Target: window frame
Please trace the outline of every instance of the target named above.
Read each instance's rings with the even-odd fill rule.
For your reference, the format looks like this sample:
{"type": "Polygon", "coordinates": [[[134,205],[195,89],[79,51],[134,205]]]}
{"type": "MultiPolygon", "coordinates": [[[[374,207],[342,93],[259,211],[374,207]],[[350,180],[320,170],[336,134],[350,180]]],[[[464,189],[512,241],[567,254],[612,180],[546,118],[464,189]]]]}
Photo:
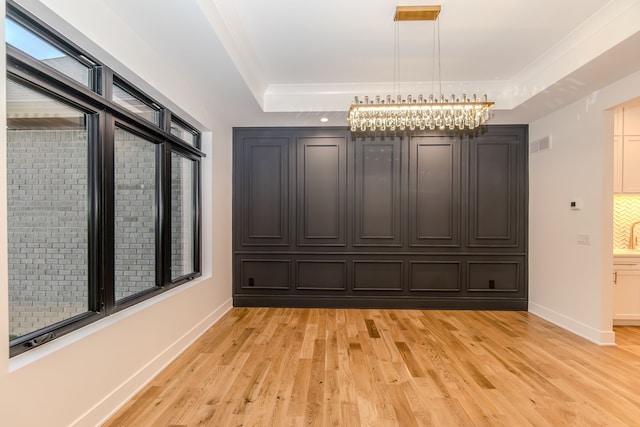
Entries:
{"type": "Polygon", "coordinates": [[[107,99],[113,102],[113,106],[121,108],[124,113],[132,114],[153,125],[159,128],[165,128],[165,122],[166,110],[158,103],[151,98],[140,91],[124,79],[110,72],[111,81],[109,85],[109,91],[107,91],[107,99]],[[113,87],[117,87],[151,109],[157,113],[157,123],[146,119],[142,116],[113,101],[113,87]]]}
{"type": "Polygon", "coordinates": [[[11,0],[7,4],[6,17],[19,23],[65,53],[92,66],[92,87],[88,87],[7,43],[7,77],[88,114],[87,122],[88,154],[88,209],[87,213],[88,231],[88,311],[28,333],[9,342],[11,357],[22,353],[82,327],[174,288],[202,275],[201,252],[202,237],[201,212],[201,159],[206,156],[200,149],[200,133],[196,128],[175,115],[165,107],[83,51],[11,0]],[[114,182],[114,140],[116,125],[156,144],[156,216],[155,223],[156,245],[156,286],[115,301],[114,182]],[[173,280],[170,273],[171,259],[171,155],[175,152],[194,161],[193,213],[194,217],[194,271],[173,280]],[[117,104],[111,98],[111,88],[115,81],[133,95],[142,97],[141,101],[149,101],[159,108],[159,126],[117,104]],[[196,145],[191,145],[171,133],[171,119],[194,132],[196,145]]]}
{"type": "Polygon", "coordinates": [[[171,131],[171,124],[175,122],[177,124],[183,128],[191,133],[194,137],[194,144],[192,145],[180,138],[176,137],[178,140],[183,142],[189,146],[193,147],[199,150],[201,149],[201,134],[193,127],[176,115],[172,114],[167,114],[167,125],[170,133],[171,131]]]}
{"type": "MultiPolygon", "coordinates": [[[[28,12],[23,8],[12,1],[6,1],[6,17],[16,22],[34,34],[61,51],[87,67],[90,70],[89,75],[89,86],[80,85],[91,90],[98,94],[102,95],[104,87],[102,84],[102,67],[99,62],[91,55],[80,48],[75,44],[58,33],[54,31],[40,19],[28,12]]],[[[16,48],[7,44],[7,46],[31,58],[39,63],[51,73],[68,80],[80,84],[76,80],[36,59],[16,48]]]]}
{"type": "Polygon", "coordinates": [[[105,207],[112,230],[107,238],[109,242],[108,263],[111,275],[109,279],[113,285],[105,297],[105,309],[108,315],[119,311],[164,292],[162,276],[162,264],[163,238],[161,229],[163,218],[164,195],[163,187],[168,184],[162,179],[163,151],[164,141],[129,121],[110,116],[108,119],[110,123],[108,127],[108,136],[105,140],[105,145],[108,145],[109,158],[106,166],[110,173],[109,179],[106,184],[107,188],[106,192],[105,207]],[[119,300],[115,298],[115,216],[115,133],[116,127],[144,139],[155,146],[155,153],[156,171],[155,175],[156,189],[155,224],[155,286],[132,295],[127,296],[119,300]]]}
{"type": "Polygon", "coordinates": [[[87,115],[87,186],[88,190],[87,199],[89,203],[87,212],[88,250],[88,296],[87,311],[83,313],[36,330],[10,341],[11,345],[11,357],[41,344],[34,344],[42,336],[53,334],[46,342],[93,322],[103,317],[101,299],[97,289],[97,284],[102,269],[100,260],[101,252],[98,243],[101,239],[103,232],[92,223],[93,218],[100,222],[102,214],[96,203],[97,191],[100,181],[96,179],[97,165],[99,158],[95,142],[99,137],[102,127],[101,112],[87,103],[77,99],[72,102],[60,92],[57,86],[33,77],[28,80],[21,72],[15,73],[7,63],[7,80],[11,79],[30,89],[41,93],[57,101],[82,111],[87,115]]]}
{"type": "Polygon", "coordinates": [[[167,285],[171,287],[177,286],[196,277],[201,276],[201,168],[201,164],[198,158],[191,153],[178,147],[171,147],[167,145],[165,149],[165,171],[164,178],[169,184],[166,189],[167,193],[164,200],[166,200],[164,216],[165,214],[167,219],[165,223],[166,228],[165,233],[167,239],[165,259],[168,261],[164,268],[164,276],[169,279],[167,285]],[[171,176],[172,172],[171,155],[174,153],[189,160],[194,161],[193,168],[193,177],[194,187],[192,190],[192,199],[194,203],[192,214],[193,224],[194,224],[193,237],[194,271],[184,274],[173,279],[171,277],[171,229],[172,225],[171,218],[171,176]]]}

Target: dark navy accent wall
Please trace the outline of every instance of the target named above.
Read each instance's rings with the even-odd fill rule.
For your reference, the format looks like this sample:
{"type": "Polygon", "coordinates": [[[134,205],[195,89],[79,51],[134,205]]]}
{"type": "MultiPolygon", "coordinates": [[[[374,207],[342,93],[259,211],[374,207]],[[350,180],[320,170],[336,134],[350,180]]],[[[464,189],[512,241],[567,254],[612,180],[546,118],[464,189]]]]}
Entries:
{"type": "Polygon", "coordinates": [[[528,196],[527,129],[525,125],[486,126],[479,133],[420,133],[398,136],[358,136],[343,128],[238,128],[234,130],[234,285],[234,306],[369,307],[444,309],[527,309],[527,202],[528,196]]]}

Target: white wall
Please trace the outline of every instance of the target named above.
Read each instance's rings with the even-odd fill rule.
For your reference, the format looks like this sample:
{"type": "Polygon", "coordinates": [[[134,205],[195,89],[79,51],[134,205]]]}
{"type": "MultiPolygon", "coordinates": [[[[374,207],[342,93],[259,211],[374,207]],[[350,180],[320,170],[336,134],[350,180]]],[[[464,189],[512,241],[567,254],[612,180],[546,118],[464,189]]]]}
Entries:
{"type": "Polygon", "coordinates": [[[530,124],[530,141],[550,135],[552,139],[552,149],[530,155],[529,244],[529,311],[547,319],[594,342],[605,345],[615,343],[612,328],[612,246],[613,148],[613,114],[610,108],[640,95],[640,71],[593,93],[589,96],[530,124]],[[569,202],[576,198],[582,199],[584,207],[578,211],[569,210],[569,202]],[[577,234],[589,234],[591,245],[577,245],[577,234]]]}
{"type": "MultiPolygon", "coordinates": [[[[0,426],[97,426],[231,307],[231,127],[217,122],[207,107],[207,94],[196,90],[184,91],[175,82],[178,73],[169,65],[157,66],[164,59],[149,51],[143,41],[95,2],[46,0],[42,2],[25,0],[24,5],[136,84],[148,83],[142,87],[170,107],[180,112],[184,118],[196,120],[204,129],[203,148],[207,155],[203,162],[203,277],[195,281],[53,341],[19,356],[9,359],[7,343],[0,354],[0,426]],[[44,4],[57,12],[52,14],[44,4]],[[118,32],[123,38],[112,37],[118,32]]],[[[0,139],[0,336],[8,336],[8,308],[6,216],[6,136],[3,131],[0,139]]],[[[0,103],[3,109],[0,115],[0,128],[5,128],[5,55],[3,42],[0,54],[0,103]]]]}

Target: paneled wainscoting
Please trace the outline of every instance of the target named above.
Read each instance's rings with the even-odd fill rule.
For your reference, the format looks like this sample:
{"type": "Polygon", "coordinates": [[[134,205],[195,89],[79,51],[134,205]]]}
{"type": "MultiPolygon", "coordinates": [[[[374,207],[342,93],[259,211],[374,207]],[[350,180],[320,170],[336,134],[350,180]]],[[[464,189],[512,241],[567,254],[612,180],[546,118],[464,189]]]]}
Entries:
{"type": "Polygon", "coordinates": [[[233,234],[234,238],[234,306],[445,309],[527,309],[527,244],[528,210],[527,127],[493,125],[476,134],[460,133],[431,133],[396,136],[356,136],[341,128],[238,128],[234,130],[233,234]]]}
{"type": "Polygon", "coordinates": [[[599,347],[526,312],[445,311],[342,309],[234,308],[117,413],[106,426],[377,426],[549,426],[572,425],[626,426],[637,425],[640,418],[640,391],[638,380],[640,365],[640,328],[616,327],[618,347],[599,347]]]}

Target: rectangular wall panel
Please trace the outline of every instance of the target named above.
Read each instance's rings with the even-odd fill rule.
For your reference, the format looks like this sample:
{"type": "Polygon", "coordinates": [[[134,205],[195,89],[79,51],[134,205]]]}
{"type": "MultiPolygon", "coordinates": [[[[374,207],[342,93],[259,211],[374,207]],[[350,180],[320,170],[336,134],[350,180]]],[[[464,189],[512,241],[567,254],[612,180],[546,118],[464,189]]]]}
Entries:
{"type": "Polygon", "coordinates": [[[497,262],[483,261],[470,261],[468,264],[468,291],[485,291],[502,292],[509,291],[516,292],[519,288],[521,263],[517,261],[501,261],[497,262]]]}
{"type": "Polygon", "coordinates": [[[240,271],[241,288],[246,289],[290,289],[290,261],[279,259],[242,259],[240,263],[240,271]]]}
{"type": "Polygon", "coordinates": [[[510,184],[510,144],[492,144],[475,145],[477,166],[475,178],[476,210],[475,222],[476,226],[476,238],[508,239],[510,234],[510,184]]]}
{"type": "Polygon", "coordinates": [[[346,163],[346,142],[344,138],[326,137],[314,137],[312,138],[299,138],[297,147],[298,187],[298,244],[302,246],[342,246],[346,245],[345,232],[346,163]]]}
{"type": "Polygon", "coordinates": [[[514,247],[518,245],[518,231],[519,205],[521,196],[519,181],[520,173],[519,150],[523,149],[516,135],[494,135],[489,137],[483,136],[470,139],[469,144],[469,224],[468,246],[505,247],[514,247]]]}
{"type": "Polygon", "coordinates": [[[248,246],[258,245],[265,246],[284,246],[289,245],[289,148],[288,138],[251,138],[244,141],[243,154],[242,221],[242,244],[248,246]]]}
{"type": "Polygon", "coordinates": [[[310,290],[332,290],[345,291],[347,280],[346,261],[318,260],[300,260],[296,262],[297,268],[297,279],[296,288],[310,290]]]}
{"type": "Polygon", "coordinates": [[[354,273],[353,286],[353,290],[375,290],[398,291],[402,290],[403,276],[403,261],[353,261],[353,275],[354,273]]]}
{"type": "Polygon", "coordinates": [[[401,164],[402,144],[400,139],[388,140],[376,138],[355,140],[355,185],[354,208],[354,246],[398,246],[402,244],[401,233],[401,199],[402,169],[401,164]]]}
{"type": "Polygon", "coordinates": [[[412,137],[410,143],[409,224],[410,242],[411,246],[444,246],[455,247],[460,245],[460,165],[459,142],[456,138],[442,137],[412,137]]]}
{"type": "Polygon", "coordinates": [[[410,268],[409,291],[459,291],[461,282],[461,263],[458,261],[442,262],[430,261],[410,261],[410,268]]]}

